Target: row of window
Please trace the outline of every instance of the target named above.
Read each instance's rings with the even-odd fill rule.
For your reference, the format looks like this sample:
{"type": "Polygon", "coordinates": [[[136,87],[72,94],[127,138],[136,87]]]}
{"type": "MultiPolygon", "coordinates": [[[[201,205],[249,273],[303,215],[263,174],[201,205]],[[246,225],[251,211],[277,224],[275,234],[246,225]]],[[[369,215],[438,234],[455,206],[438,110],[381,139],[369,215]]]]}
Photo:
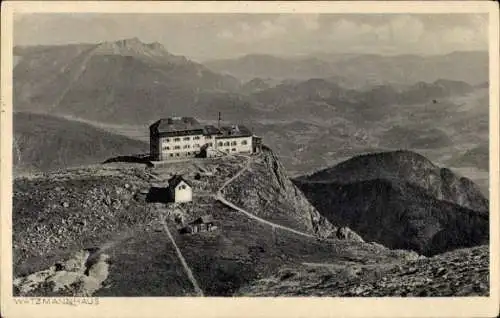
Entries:
{"type": "MultiPolygon", "coordinates": [[[[177,142],[181,141],[181,138],[180,137],[177,137],[173,138],[174,143],[175,142],[177,142]]],[[[187,136],[185,137],[183,137],[182,140],[187,141],[191,140],[191,137],[187,136]]],[[[200,138],[199,136],[196,136],[192,137],[192,140],[199,140],[200,138]]],[[[170,142],[171,140],[170,138],[166,138],[166,142],[170,142]]]]}
{"type": "MultiPolygon", "coordinates": [[[[220,146],[225,146],[229,145],[229,144],[233,146],[237,145],[237,142],[235,141],[230,142],[232,143],[219,141],[218,144],[220,146]]],[[[166,138],[166,141],[167,143],[171,141],[172,140],[175,142],[180,142],[181,140],[180,136],[175,138],[171,139],[170,138],[166,138]]],[[[187,136],[188,137],[183,137],[182,140],[186,141],[190,141],[191,139],[191,137],[187,136]]],[[[241,145],[247,145],[248,141],[247,140],[243,140],[242,142],[241,140],[241,145]]],[[[196,136],[192,137],[192,140],[199,140],[200,138],[199,136],[196,136]]],[[[212,138],[209,136],[205,136],[206,141],[207,140],[209,140],[212,138]]]]}
{"type": "MultiPolygon", "coordinates": [[[[216,144],[220,147],[226,146],[224,147],[232,146],[236,146],[237,142],[235,141],[229,142],[228,141],[224,142],[220,141],[216,144]]],[[[166,145],[163,145],[162,148],[164,150],[171,150],[171,147],[166,145]]],[[[190,149],[191,147],[191,145],[187,144],[182,147],[182,149],[190,149]]],[[[181,145],[177,145],[172,147],[175,150],[181,149],[181,145]]],[[[241,140],[241,145],[247,145],[248,143],[248,141],[247,140],[243,140],[242,142],[241,140]]],[[[200,146],[199,144],[194,144],[193,147],[197,149],[201,147],[200,146]]],[[[213,143],[211,142],[206,144],[211,147],[213,146],[213,143]]]]}
{"type": "MultiPolygon", "coordinates": [[[[237,144],[237,142],[236,141],[232,141],[231,143],[227,141],[225,142],[219,141],[218,144],[218,146],[236,146],[237,144]]],[[[247,140],[243,140],[242,142],[241,140],[241,145],[246,145],[248,144],[247,140]]]]}
{"type": "MultiPolygon", "coordinates": [[[[163,145],[162,149],[165,150],[170,150],[171,148],[169,146],[163,145]]],[[[182,148],[183,149],[187,149],[191,148],[191,145],[187,144],[189,145],[184,145],[182,148]]],[[[181,147],[182,146],[173,146],[173,149],[176,150],[181,149],[181,147]]],[[[200,148],[200,146],[199,144],[195,144],[194,143],[193,148],[200,148]]]]}
{"type": "Polygon", "coordinates": [[[179,153],[171,153],[167,155],[170,157],[179,157],[192,156],[196,155],[196,152],[191,152],[187,151],[189,152],[179,153]]]}

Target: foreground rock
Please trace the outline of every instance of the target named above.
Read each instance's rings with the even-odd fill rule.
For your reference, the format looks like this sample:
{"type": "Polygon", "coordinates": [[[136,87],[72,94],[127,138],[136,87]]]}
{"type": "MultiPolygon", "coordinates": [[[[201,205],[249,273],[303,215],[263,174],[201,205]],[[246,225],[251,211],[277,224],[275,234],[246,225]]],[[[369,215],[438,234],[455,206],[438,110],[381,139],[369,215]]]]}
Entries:
{"type": "Polygon", "coordinates": [[[31,274],[26,276],[15,278],[13,283],[17,294],[20,296],[30,296],[42,294],[46,296],[56,295],[77,296],[89,296],[94,294],[97,290],[101,288],[108,275],[109,264],[107,262],[109,256],[105,254],[97,254],[91,255],[90,251],[79,251],[73,255],[73,257],[61,263],[56,263],[48,269],[31,274]]]}
{"type": "Polygon", "coordinates": [[[239,290],[234,296],[330,296],[351,297],[366,296],[373,297],[392,296],[396,297],[459,296],[489,296],[489,260],[488,245],[473,248],[457,250],[430,258],[421,258],[399,264],[381,264],[373,266],[361,266],[357,264],[323,264],[305,263],[297,267],[284,267],[274,275],[258,281],[239,290]]]}

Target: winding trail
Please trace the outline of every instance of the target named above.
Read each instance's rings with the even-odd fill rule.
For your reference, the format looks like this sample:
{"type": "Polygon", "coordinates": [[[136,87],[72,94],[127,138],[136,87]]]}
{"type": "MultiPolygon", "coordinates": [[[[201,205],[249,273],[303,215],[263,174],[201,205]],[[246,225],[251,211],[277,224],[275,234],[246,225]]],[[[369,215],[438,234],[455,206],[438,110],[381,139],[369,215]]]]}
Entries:
{"type": "Polygon", "coordinates": [[[226,199],[224,197],[222,194],[222,190],[235,180],[250,168],[252,158],[249,156],[239,155],[245,157],[247,161],[244,167],[240,170],[232,177],[225,182],[219,189],[216,194],[215,199],[227,206],[244,214],[250,218],[262,223],[270,226],[274,228],[278,228],[299,235],[312,238],[317,236],[311,234],[299,231],[285,226],[268,221],[253,214],[237,206],[226,199]]]}
{"type": "Polygon", "coordinates": [[[171,233],[166,222],[163,214],[160,215],[160,220],[162,225],[170,240],[176,251],[178,257],[185,271],[188,278],[192,284],[197,295],[202,297],[205,295],[204,294],[193,274],[192,271],[187,262],[183,256],[182,253],[176,243],[174,238],[171,233]]]}

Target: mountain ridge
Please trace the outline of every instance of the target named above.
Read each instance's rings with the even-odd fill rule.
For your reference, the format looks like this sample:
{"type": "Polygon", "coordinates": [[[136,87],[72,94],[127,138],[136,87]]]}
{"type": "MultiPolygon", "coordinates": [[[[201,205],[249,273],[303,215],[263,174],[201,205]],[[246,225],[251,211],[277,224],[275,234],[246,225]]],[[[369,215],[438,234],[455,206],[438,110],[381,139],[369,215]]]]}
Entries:
{"type": "Polygon", "coordinates": [[[296,179],[300,181],[322,181],[345,184],[376,179],[392,180],[396,181],[400,180],[414,184],[438,199],[448,201],[474,210],[483,211],[488,211],[488,202],[481,193],[480,189],[468,178],[457,176],[450,170],[446,168],[440,168],[425,157],[412,151],[404,150],[373,153],[355,156],[338,164],[331,168],[324,169],[305,177],[296,179]]]}
{"type": "Polygon", "coordinates": [[[293,180],[320,213],[333,223],[348,226],[368,240],[373,240],[391,248],[400,248],[413,250],[425,255],[430,256],[455,248],[486,244],[489,238],[489,203],[474,183],[466,178],[457,176],[448,169],[438,167],[421,155],[407,151],[396,151],[357,156],[328,169],[322,170],[310,176],[293,180]]]}
{"type": "Polygon", "coordinates": [[[458,51],[447,54],[429,56],[407,55],[386,56],[374,54],[332,54],[329,58],[328,54],[310,55],[306,57],[296,58],[272,57],[275,67],[268,67],[270,55],[251,55],[233,59],[219,60],[204,62],[207,66],[215,71],[224,72],[243,79],[248,78],[250,73],[253,77],[297,78],[324,77],[336,75],[351,79],[360,87],[370,83],[405,83],[409,84],[419,81],[434,81],[440,77],[457,79],[475,84],[486,81],[488,77],[488,53],[481,51],[474,52],[464,51],[458,51]],[[293,71],[298,68],[303,70],[302,74],[293,71]],[[455,65],[461,65],[464,69],[456,69],[455,65]],[[308,60],[316,61],[309,64],[303,62],[308,60]],[[286,67],[276,67],[276,65],[286,65],[286,67]]]}
{"type": "Polygon", "coordinates": [[[48,115],[16,112],[13,115],[13,164],[15,172],[36,171],[46,172],[51,170],[68,168],[74,166],[101,162],[112,157],[138,154],[147,152],[148,147],[146,143],[108,132],[87,124],[68,120],[48,115]]]}

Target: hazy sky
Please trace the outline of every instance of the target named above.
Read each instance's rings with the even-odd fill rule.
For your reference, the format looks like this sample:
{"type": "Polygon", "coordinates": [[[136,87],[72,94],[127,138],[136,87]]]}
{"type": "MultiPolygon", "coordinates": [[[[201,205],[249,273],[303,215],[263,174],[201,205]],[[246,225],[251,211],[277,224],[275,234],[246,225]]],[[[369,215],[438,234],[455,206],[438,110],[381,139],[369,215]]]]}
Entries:
{"type": "Polygon", "coordinates": [[[70,14],[39,14],[15,15],[14,34],[14,45],[81,43],[82,42],[101,42],[136,37],[145,42],[161,42],[171,53],[180,54],[198,60],[233,57],[250,53],[265,53],[281,55],[292,55],[316,52],[403,54],[441,54],[459,50],[487,50],[487,15],[468,14],[277,14],[70,14]]]}

